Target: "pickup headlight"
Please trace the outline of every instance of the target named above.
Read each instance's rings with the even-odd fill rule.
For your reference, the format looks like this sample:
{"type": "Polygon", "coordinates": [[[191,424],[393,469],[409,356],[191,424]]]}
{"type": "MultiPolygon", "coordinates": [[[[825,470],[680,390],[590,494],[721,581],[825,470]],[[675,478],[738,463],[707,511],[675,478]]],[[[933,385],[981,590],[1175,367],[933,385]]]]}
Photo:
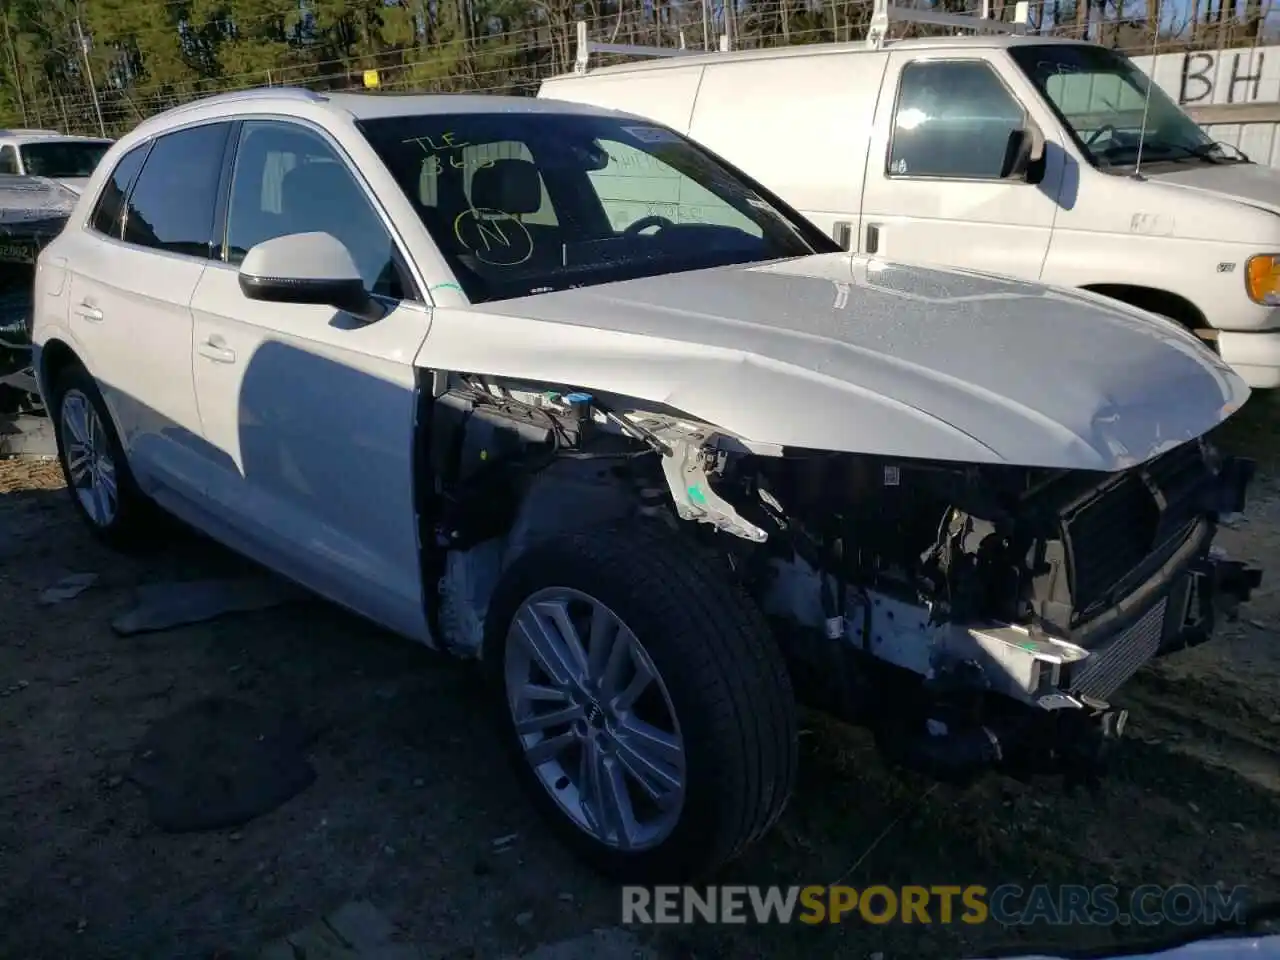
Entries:
{"type": "Polygon", "coordinates": [[[1280,306],[1280,254],[1253,255],[1246,263],[1245,279],[1247,292],[1254,302],[1269,306],[1280,306]]]}

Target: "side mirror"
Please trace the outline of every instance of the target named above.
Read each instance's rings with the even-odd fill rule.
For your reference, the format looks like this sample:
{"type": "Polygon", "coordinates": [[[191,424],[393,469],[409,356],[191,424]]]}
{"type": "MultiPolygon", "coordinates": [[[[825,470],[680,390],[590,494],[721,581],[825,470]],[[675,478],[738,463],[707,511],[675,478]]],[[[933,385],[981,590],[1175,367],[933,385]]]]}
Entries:
{"type": "Polygon", "coordinates": [[[341,242],[327,232],[314,232],[285,235],[257,244],[248,251],[238,271],[238,280],[241,291],[249,299],[267,302],[332,306],[367,322],[373,322],[381,318],[384,312],[379,303],[370,296],[349,251],[341,242]]]}
{"type": "Polygon", "coordinates": [[[1026,126],[1010,132],[1000,179],[1034,181],[1035,174],[1044,155],[1045,141],[1043,134],[1035,124],[1028,120],[1026,126]]]}

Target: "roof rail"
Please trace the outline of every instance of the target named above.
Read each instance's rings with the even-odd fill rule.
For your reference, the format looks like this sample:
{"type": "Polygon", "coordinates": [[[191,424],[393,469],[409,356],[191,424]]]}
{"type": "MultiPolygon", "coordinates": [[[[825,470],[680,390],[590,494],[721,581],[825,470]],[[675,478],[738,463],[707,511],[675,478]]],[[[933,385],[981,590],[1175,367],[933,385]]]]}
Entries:
{"type": "Polygon", "coordinates": [[[285,99],[315,103],[327,101],[327,97],[314,91],[300,87],[255,87],[215,94],[177,105],[169,110],[143,121],[138,127],[149,125],[153,119],[196,110],[209,104],[263,100],[285,99]]]}
{"type": "MultiPolygon", "coordinates": [[[[705,52],[686,48],[683,30],[680,31],[680,46],[676,48],[595,42],[588,38],[588,24],[584,21],[577,21],[576,26],[577,51],[574,69],[575,74],[584,74],[588,72],[590,55],[594,53],[610,53],[642,57],[672,57],[693,55],[705,52]]],[[[721,52],[727,52],[731,49],[728,35],[721,35],[719,39],[719,48],[721,52]]]]}
{"type": "Polygon", "coordinates": [[[891,23],[895,21],[921,23],[953,27],[958,30],[973,30],[978,32],[1024,34],[1029,17],[1029,3],[1025,0],[1017,0],[1013,22],[992,19],[990,0],[982,0],[981,14],[977,15],[950,13],[895,5],[886,0],[875,0],[872,17],[865,43],[869,49],[880,49],[889,41],[888,34],[891,23]]]}

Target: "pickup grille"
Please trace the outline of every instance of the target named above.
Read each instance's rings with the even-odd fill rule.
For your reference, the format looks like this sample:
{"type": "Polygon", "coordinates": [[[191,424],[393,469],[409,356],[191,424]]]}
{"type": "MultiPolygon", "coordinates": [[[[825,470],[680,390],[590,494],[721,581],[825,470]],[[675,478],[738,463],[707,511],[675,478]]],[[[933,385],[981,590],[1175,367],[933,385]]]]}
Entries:
{"type": "Polygon", "coordinates": [[[1068,509],[1064,516],[1064,530],[1069,553],[1072,602],[1077,623],[1089,618],[1154,573],[1185,542],[1200,514],[1200,492],[1213,477],[1199,444],[1193,441],[1125,473],[1088,498],[1068,509]]]}

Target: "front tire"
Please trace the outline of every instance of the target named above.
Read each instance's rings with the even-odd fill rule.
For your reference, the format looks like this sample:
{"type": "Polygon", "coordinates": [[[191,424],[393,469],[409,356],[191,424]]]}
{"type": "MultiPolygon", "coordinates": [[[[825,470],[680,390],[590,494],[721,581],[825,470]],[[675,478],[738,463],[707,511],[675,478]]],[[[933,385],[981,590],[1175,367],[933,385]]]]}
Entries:
{"type": "Polygon", "coordinates": [[[158,518],[152,503],[137,486],[102,396],[94,380],[82,366],[74,364],[58,372],[53,383],[50,412],[55,431],[59,460],[68,491],[77,510],[95,536],[116,549],[131,551],[149,545],[156,531],[158,518]]]}
{"type": "Polygon", "coordinates": [[[485,661],[492,707],[498,714],[504,742],[534,802],[569,846],[602,873],[622,882],[688,882],[711,873],[759,839],[778,820],[793,789],[797,762],[797,728],[794,696],[781,654],[754,602],[732,582],[723,563],[667,531],[631,524],[544,541],[520,556],[501,579],[486,619],[485,661]]]}

